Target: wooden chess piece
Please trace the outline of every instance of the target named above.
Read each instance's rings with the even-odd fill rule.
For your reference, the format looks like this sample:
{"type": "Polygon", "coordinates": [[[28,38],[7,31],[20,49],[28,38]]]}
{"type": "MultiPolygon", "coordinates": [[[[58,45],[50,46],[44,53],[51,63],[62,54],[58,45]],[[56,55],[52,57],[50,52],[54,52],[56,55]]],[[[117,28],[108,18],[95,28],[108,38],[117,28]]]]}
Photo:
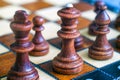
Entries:
{"type": "Polygon", "coordinates": [[[75,49],[78,50],[82,49],[84,46],[84,40],[83,36],[80,35],[79,37],[75,38],[74,43],[75,49]]]}
{"type": "Polygon", "coordinates": [[[72,4],[68,4],[66,7],[58,11],[58,14],[61,18],[62,21],[61,28],[62,26],[61,30],[58,31],[58,35],[61,39],[62,37],[62,49],[60,53],[54,58],[52,62],[53,70],[59,73],[66,74],[73,74],[77,73],[81,71],[83,66],[83,61],[80,56],[76,53],[74,46],[74,39],[80,35],[79,31],[77,29],[76,31],[77,23],[77,19],[80,15],[80,12],[76,9],[74,8],[72,4]]]}
{"type": "MultiPolygon", "coordinates": [[[[76,38],[75,37],[74,43],[75,49],[78,50],[82,49],[84,46],[84,39],[81,35],[79,36],[76,38]]],[[[77,21],[76,24],[78,23],[77,21]]]]}
{"type": "MultiPolygon", "coordinates": [[[[89,34],[93,36],[96,36],[96,33],[94,31],[97,27],[96,23],[95,22],[94,20],[89,26],[88,31],[89,34]]],[[[101,0],[97,0],[94,5],[95,8],[94,11],[97,15],[98,14],[100,10],[100,6],[104,6],[106,4],[101,0]]]]}
{"type": "Polygon", "coordinates": [[[39,16],[35,16],[33,19],[33,23],[34,25],[33,30],[37,31],[36,32],[34,37],[32,41],[34,43],[35,47],[34,48],[29,54],[33,56],[41,56],[46,55],[49,51],[49,44],[48,43],[44,38],[41,33],[41,31],[45,30],[43,29],[45,28],[41,25],[45,22],[43,18],[39,16]]]}
{"type": "Polygon", "coordinates": [[[102,6],[100,11],[97,16],[96,15],[95,21],[97,25],[98,26],[96,30],[94,31],[97,35],[95,42],[93,44],[89,49],[89,57],[93,58],[94,59],[101,60],[105,60],[111,58],[113,55],[113,49],[109,43],[106,37],[106,34],[110,32],[108,26],[109,22],[110,24],[110,19],[108,15],[105,10],[106,10],[107,7],[106,6],[102,6]]]}
{"type": "Polygon", "coordinates": [[[120,48],[120,35],[119,35],[116,40],[116,46],[119,50],[120,48]]]}
{"type": "Polygon", "coordinates": [[[14,16],[14,21],[11,22],[10,26],[13,31],[15,35],[15,41],[16,39],[15,43],[14,43],[11,45],[10,46],[13,51],[16,52],[16,61],[14,65],[8,73],[7,78],[7,80],[39,80],[39,76],[37,71],[34,67],[30,62],[29,60],[28,53],[28,51],[29,53],[32,49],[33,51],[34,45],[31,41],[30,43],[29,40],[28,36],[30,29],[31,31],[32,23],[28,20],[28,16],[26,12],[22,10],[18,10],[18,12],[17,10],[14,16]]]}
{"type": "Polygon", "coordinates": [[[119,14],[115,21],[115,28],[120,31],[120,12],[119,14]]]}

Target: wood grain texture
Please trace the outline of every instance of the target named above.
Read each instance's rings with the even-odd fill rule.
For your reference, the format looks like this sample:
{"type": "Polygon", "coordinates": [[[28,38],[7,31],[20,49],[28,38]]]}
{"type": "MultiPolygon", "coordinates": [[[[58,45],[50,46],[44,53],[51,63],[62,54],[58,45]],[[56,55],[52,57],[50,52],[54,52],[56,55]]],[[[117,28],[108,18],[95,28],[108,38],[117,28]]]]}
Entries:
{"type": "Polygon", "coordinates": [[[79,9],[78,11],[76,8],[72,7],[69,7],[69,5],[73,6],[71,5],[73,4],[69,4],[67,8],[67,6],[58,11],[58,15],[60,16],[62,21],[61,28],[57,33],[58,35],[62,40],[62,48],[60,53],[54,58],[52,62],[54,71],[58,72],[56,73],[69,74],[74,74],[78,73],[82,70],[83,66],[83,61],[80,56],[76,53],[74,45],[74,39],[80,36],[80,34],[77,29],[76,30],[78,20],[77,19],[80,15],[79,9]]]}
{"type": "Polygon", "coordinates": [[[89,64],[84,63],[83,66],[84,67],[81,72],[80,72],[76,74],[71,75],[67,75],[59,74],[53,71],[52,64],[52,62],[51,61],[38,65],[45,70],[47,72],[53,75],[60,80],[70,80],[76,77],[87,73],[91,71],[95,70],[95,68],[91,66],[87,65],[89,64]]]}
{"type": "MultiPolygon", "coordinates": [[[[60,49],[62,48],[62,42],[61,38],[55,38],[48,40],[49,43],[56,47],[60,49]]],[[[83,47],[78,48],[80,49],[75,49],[78,51],[83,49],[86,48],[90,47],[93,43],[93,41],[83,36],[82,36],[84,40],[84,42],[83,47]]]]}
{"type": "Polygon", "coordinates": [[[95,19],[95,21],[98,26],[96,30],[94,31],[97,35],[96,39],[92,46],[89,48],[89,53],[88,51],[89,55],[88,53],[89,57],[90,57],[94,59],[100,60],[104,60],[109,59],[113,56],[113,49],[111,45],[109,43],[106,37],[106,34],[110,32],[109,28],[108,27],[109,22],[110,24],[110,19],[108,15],[105,10],[106,10],[106,6],[101,6],[100,10],[95,19]]]}
{"type": "Polygon", "coordinates": [[[91,5],[84,2],[80,2],[80,3],[73,4],[75,8],[81,11],[81,12],[91,10],[95,8],[91,5]],[[84,6],[86,7],[83,7],[84,6]]]}
{"type": "Polygon", "coordinates": [[[39,9],[48,8],[46,7],[50,7],[53,6],[41,0],[38,1],[33,3],[30,3],[23,5],[22,6],[34,12],[35,11],[39,9]]]}
{"type": "Polygon", "coordinates": [[[0,77],[3,76],[7,75],[7,74],[11,67],[14,63],[15,61],[15,56],[16,58],[15,54],[12,53],[14,52],[8,52],[5,54],[0,55],[0,65],[1,63],[0,68],[0,77]]]}
{"type": "Polygon", "coordinates": [[[14,19],[11,23],[10,26],[15,35],[15,42],[10,45],[11,51],[12,49],[15,53],[16,51],[16,60],[14,64],[11,68],[7,75],[7,80],[35,80],[39,79],[39,76],[37,71],[31,63],[30,63],[28,55],[28,52],[32,51],[34,47],[33,43],[30,42],[28,36],[30,29],[31,31],[32,26],[31,22],[28,19],[28,15],[25,11],[21,10],[19,10],[15,12],[14,19]]]}
{"type": "Polygon", "coordinates": [[[44,29],[43,23],[46,21],[40,16],[35,16],[33,19],[33,25],[34,23],[33,29],[35,32],[35,34],[32,40],[33,44],[34,42],[35,47],[34,48],[29,54],[33,56],[42,56],[46,55],[49,51],[49,44],[48,43],[44,38],[42,34],[42,32],[44,29]]]}

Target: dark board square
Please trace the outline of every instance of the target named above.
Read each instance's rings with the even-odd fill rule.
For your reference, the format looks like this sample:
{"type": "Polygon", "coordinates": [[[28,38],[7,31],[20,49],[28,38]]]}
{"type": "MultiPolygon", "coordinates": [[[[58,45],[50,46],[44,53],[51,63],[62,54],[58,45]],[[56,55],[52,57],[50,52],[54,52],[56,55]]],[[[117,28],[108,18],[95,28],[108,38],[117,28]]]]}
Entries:
{"type": "Polygon", "coordinates": [[[109,24],[109,28],[110,27],[115,30],[119,31],[115,26],[115,21],[113,21],[109,24]]]}
{"type": "Polygon", "coordinates": [[[89,73],[82,76],[80,76],[76,78],[72,79],[75,80],[113,80],[113,78],[107,75],[103,72],[99,70],[95,70],[95,71],[89,73]]]}
{"type": "Polygon", "coordinates": [[[80,3],[73,4],[75,8],[76,8],[82,12],[84,11],[93,10],[95,8],[93,6],[84,2],[80,2],[80,3]],[[84,6],[85,6],[85,7],[84,8],[84,6]]]}
{"type": "Polygon", "coordinates": [[[34,11],[45,8],[49,7],[53,6],[52,5],[45,2],[41,0],[39,0],[35,2],[22,5],[24,7],[32,11],[34,11]]]}
{"type": "Polygon", "coordinates": [[[4,1],[5,0],[0,0],[0,7],[3,7],[11,5],[10,4],[4,1]]]}
{"type": "MultiPolygon", "coordinates": [[[[105,72],[110,74],[111,75],[116,78],[118,78],[120,77],[120,61],[118,61],[116,62],[101,68],[101,70],[105,71],[105,72]]],[[[118,80],[119,80],[120,79],[118,79],[118,80]]]]}
{"type": "MultiPolygon", "coordinates": [[[[61,49],[62,43],[61,42],[61,38],[57,37],[58,38],[55,38],[48,40],[49,43],[58,48],[61,49]]],[[[82,36],[84,40],[84,42],[83,47],[78,49],[77,51],[81,50],[88,47],[92,45],[93,41],[83,36],[82,36]]]]}
{"type": "MultiPolygon", "coordinates": [[[[0,36],[0,42],[4,44],[5,45],[10,48],[10,45],[14,42],[15,42],[14,34],[10,34],[6,35],[0,36]]],[[[31,40],[33,36],[32,35],[31,33],[29,36],[30,41],[31,40]]]]}
{"type": "Polygon", "coordinates": [[[88,72],[95,70],[95,68],[85,63],[84,63],[83,67],[84,67],[82,71],[76,74],[72,75],[67,75],[59,74],[53,71],[52,66],[52,62],[50,61],[43,63],[39,65],[45,72],[50,74],[51,75],[52,75],[58,79],[59,80],[70,80],[80,75],[86,74],[88,72]]]}
{"type": "Polygon", "coordinates": [[[7,52],[7,53],[0,55],[0,77],[7,75],[8,72],[14,63],[15,61],[15,54],[14,54],[11,52],[7,52]]]}

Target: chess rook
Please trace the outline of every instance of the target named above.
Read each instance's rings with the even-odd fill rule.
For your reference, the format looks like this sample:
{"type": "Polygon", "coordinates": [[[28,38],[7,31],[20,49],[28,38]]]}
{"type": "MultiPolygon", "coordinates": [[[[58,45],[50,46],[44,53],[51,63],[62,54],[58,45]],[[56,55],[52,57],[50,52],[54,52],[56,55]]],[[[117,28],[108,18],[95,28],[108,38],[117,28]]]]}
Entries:
{"type": "Polygon", "coordinates": [[[58,31],[58,35],[61,39],[62,37],[62,49],[60,53],[54,58],[52,62],[53,70],[59,73],[66,74],[73,74],[77,73],[81,71],[83,66],[83,61],[80,56],[76,53],[74,46],[74,39],[78,37],[81,34],[77,31],[79,30],[76,30],[77,24],[77,19],[80,15],[80,12],[76,9],[75,8],[70,6],[70,7],[68,6],[58,11],[58,14],[61,18],[62,21],[61,28],[62,26],[61,30],[58,31]]]}
{"type": "Polygon", "coordinates": [[[38,80],[39,78],[38,73],[36,69],[34,67],[30,62],[29,60],[28,53],[29,52],[32,50],[33,50],[34,46],[35,45],[31,42],[29,42],[28,34],[32,27],[32,23],[28,20],[28,15],[25,11],[21,10],[20,10],[16,11],[16,12],[14,16],[14,21],[11,22],[10,26],[13,31],[15,35],[15,41],[16,39],[15,43],[14,43],[10,46],[13,51],[16,52],[16,61],[14,65],[8,73],[7,78],[7,80],[38,80]]]}
{"type": "Polygon", "coordinates": [[[39,16],[35,16],[33,19],[33,23],[34,25],[33,30],[37,31],[36,32],[34,37],[32,41],[34,43],[35,47],[34,48],[29,54],[33,56],[41,56],[46,55],[49,51],[49,47],[48,43],[44,38],[41,33],[41,31],[45,30],[43,29],[45,28],[41,25],[45,22],[43,18],[39,16]]]}
{"type": "MultiPolygon", "coordinates": [[[[105,3],[101,0],[99,0],[95,2],[94,7],[95,7],[94,11],[97,15],[99,13],[100,9],[100,7],[105,5],[105,3]]],[[[89,34],[95,36],[97,34],[93,31],[97,28],[97,26],[95,22],[94,20],[89,26],[88,31],[89,34]]]]}
{"type": "Polygon", "coordinates": [[[106,6],[102,6],[100,11],[97,16],[96,15],[95,21],[97,25],[98,26],[96,30],[94,31],[97,35],[95,42],[93,44],[89,49],[89,56],[94,59],[101,60],[105,60],[111,58],[113,55],[113,49],[109,43],[106,37],[106,34],[110,32],[108,26],[109,22],[110,24],[110,19],[108,15],[105,10],[106,10],[106,6]]]}

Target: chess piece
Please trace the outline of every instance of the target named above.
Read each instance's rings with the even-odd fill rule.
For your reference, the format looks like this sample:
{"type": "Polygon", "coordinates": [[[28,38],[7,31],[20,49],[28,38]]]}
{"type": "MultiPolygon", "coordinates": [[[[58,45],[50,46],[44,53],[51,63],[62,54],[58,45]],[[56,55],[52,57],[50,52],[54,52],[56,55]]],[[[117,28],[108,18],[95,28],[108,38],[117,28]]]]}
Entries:
{"type": "MultiPolygon", "coordinates": [[[[96,34],[94,31],[97,27],[96,23],[95,22],[94,20],[89,26],[88,31],[89,34],[93,36],[97,35],[96,34]]],[[[96,0],[94,7],[95,7],[94,11],[97,15],[98,14],[100,10],[100,6],[104,6],[105,4],[102,0],[98,0],[97,2],[96,0]]]]}
{"type": "Polygon", "coordinates": [[[84,45],[84,38],[80,35],[79,37],[75,38],[74,45],[76,50],[79,50],[83,48],[84,47],[83,43],[84,45]]]}
{"type": "Polygon", "coordinates": [[[89,57],[93,58],[94,59],[101,60],[105,60],[111,58],[113,55],[113,49],[109,43],[106,37],[106,34],[110,32],[108,26],[109,22],[110,24],[110,19],[108,15],[105,10],[106,10],[106,6],[102,6],[100,11],[97,16],[96,15],[95,21],[97,25],[98,26],[96,30],[94,31],[97,35],[95,42],[93,44],[89,49],[89,57]]]}
{"type": "Polygon", "coordinates": [[[120,12],[118,16],[116,19],[115,24],[115,28],[120,31],[120,12]]]}
{"type": "Polygon", "coordinates": [[[43,37],[41,33],[41,31],[45,30],[43,29],[45,28],[41,25],[45,22],[43,18],[39,16],[35,16],[33,19],[33,23],[34,25],[33,30],[37,31],[36,32],[34,37],[32,41],[34,43],[35,47],[34,48],[29,54],[33,56],[41,56],[46,55],[49,51],[49,47],[48,43],[43,37]]]}
{"type": "Polygon", "coordinates": [[[11,22],[10,26],[13,31],[15,35],[15,41],[16,39],[15,43],[14,43],[11,45],[10,46],[13,51],[16,52],[16,61],[14,65],[8,73],[7,78],[7,80],[38,80],[39,78],[38,73],[36,69],[34,67],[30,62],[29,60],[28,53],[29,52],[34,48],[34,44],[31,42],[29,42],[29,40],[28,36],[30,29],[31,31],[32,23],[28,20],[28,16],[26,12],[22,10],[18,10],[18,12],[17,10],[14,16],[14,21],[11,22]]]}
{"type": "Polygon", "coordinates": [[[75,49],[78,50],[82,49],[84,46],[83,47],[84,41],[84,39],[81,35],[79,36],[76,38],[75,37],[74,43],[75,49]]]}
{"type": "Polygon", "coordinates": [[[117,38],[116,42],[116,46],[119,50],[120,48],[120,34],[117,38]]]}
{"type": "Polygon", "coordinates": [[[80,56],[76,53],[74,46],[74,39],[80,35],[79,31],[77,29],[76,31],[77,23],[77,19],[80,15],[80,12],[76,9],[74,8],[72,4],[68,4],[66,7],[58,11],[58,14],[61,18],[62,21],[61,28],[62,26],[61,30],[57,31],[59,32],[57,33],[60,38],[62,38],[62,49],[60,53],[54,58],[52,62],[53,70],[59,73],[66,74],[73,74],[77,73],[81,71],[83,66],[83,61],[80,56]]]}

